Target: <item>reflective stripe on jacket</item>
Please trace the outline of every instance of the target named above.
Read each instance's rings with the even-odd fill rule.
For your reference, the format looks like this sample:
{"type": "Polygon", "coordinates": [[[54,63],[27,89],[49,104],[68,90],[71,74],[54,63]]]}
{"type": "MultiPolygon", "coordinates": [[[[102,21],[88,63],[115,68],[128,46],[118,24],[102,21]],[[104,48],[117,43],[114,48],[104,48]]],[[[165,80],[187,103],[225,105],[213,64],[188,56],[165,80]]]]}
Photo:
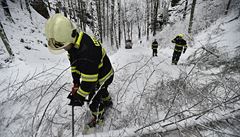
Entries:
{"type": "Polygon", "coordinates": [[[152,49],[157,49],[158,48],[158,44],[157,41],[154,41],[152,44],[152,49]]]}

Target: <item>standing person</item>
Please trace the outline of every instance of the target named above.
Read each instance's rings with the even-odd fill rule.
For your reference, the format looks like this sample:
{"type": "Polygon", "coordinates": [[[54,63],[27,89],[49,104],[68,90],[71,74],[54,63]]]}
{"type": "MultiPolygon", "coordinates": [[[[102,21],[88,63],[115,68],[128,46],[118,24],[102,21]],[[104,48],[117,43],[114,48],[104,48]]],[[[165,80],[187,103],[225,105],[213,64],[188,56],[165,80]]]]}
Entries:
{"type": "Polygon", "coordinates": [[[153,56],[153,57],[158,55],[157,54],[158,43],[156,39],[155,38],[152,44],[153,56]]]}
{"type": "Polygon", "coordinates": [[[177,65],[178,62],[182,52],[183,50],[183,54],[184,54],[187,48],[187,45],[185,40],[183,39],[184,35],[185,34],[179,34],[170,42],[175,43],[175,46],[172,59],[172,64],[177,65]]]}
{"type": "Polygon", "coordinates": [[[85,125],[89,128],[95,127],[98,124],[102,124],[104,119],[104,110],[112,106],[113,104],[107,88],[112,83],[113,79],[114,72],[112,66],[104,48],[102,48],[101,44],[94,38],[83,32],[78,32],[74,25],[69,19],[64,16],[60,14],[56,14],[51,17],[47,20],[45,27],[45,32],[48,42],[48,48],[51,52],[56,53],[67,50],[71,66],[71,70],[73,81],[73,85],[72,90],[69,96],[71,100],[70,105],[78,106],[82,106],[88,96],[88,100],[91,100],[89,107],[92,113],[92,118],[90,122],[85,125]]]}

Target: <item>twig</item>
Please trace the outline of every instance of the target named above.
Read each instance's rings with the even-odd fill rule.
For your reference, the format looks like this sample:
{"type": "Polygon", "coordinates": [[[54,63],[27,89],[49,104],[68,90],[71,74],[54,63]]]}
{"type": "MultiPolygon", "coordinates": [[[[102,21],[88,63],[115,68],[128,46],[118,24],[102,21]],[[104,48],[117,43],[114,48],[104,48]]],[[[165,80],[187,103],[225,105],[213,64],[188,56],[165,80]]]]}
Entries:
{"type": "Polygon", "coordinates": [[[68,83],[66,83],[62,85],[52,98],[47,105],[42,116],[40,121],[37,127],[37,128],[36,132],[35,137],[37,137],[38,131],[42,123],[43,119],[46,114],[46,112],[49,106],[54,99],[60,91],[62,88],[63,87],[68,83]]]}

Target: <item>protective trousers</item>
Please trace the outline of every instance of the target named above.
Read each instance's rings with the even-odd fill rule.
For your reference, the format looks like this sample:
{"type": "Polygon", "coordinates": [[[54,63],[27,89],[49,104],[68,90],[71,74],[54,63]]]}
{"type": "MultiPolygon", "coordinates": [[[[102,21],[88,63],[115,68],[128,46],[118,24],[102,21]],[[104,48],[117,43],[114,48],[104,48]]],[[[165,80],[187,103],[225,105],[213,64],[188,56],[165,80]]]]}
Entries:
{"type": "Polygon", "coordinates": [[[172,63],[176,65],[177,65],[178,62],[181,55],[181,52],[177,51],[175,51],[173,52],[172,63]]]}
{"type": "Polygon", "coordinates": [[[96,118],[103,118],[105,102],[111,101],[111,98],[107,89],[110,84],[112,83],[113,79],[113,74],[110,78],[105,81],[103,85],[98,85],[96,89],[97,89],[101,88],[100,89],[97,93],[93,92],[95,93],[90,93],[89,98],[89,100],[92,100],[91,104],[89,106],[93,116],[96,118]]]}

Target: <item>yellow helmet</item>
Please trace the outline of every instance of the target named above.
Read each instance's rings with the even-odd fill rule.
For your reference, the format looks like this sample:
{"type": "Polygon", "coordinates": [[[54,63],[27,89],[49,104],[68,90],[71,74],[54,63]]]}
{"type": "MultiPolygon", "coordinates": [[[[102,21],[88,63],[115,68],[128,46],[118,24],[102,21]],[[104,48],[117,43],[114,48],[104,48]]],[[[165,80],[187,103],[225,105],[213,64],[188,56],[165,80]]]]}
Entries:
{"type": "Polygon", "coordinates": [[[73,31],[76,29],[75,25],[67,18],[61,14],[60,13],[54,15],[48,19],[45,25],[45,34],[47,38],[48,42],[48,48],[51,52],[56,53],[62,53],[59,51],[64,51],[63,48],[67,46],[71,43],[74,43],[75,39],[75,36],[72,36],[73,31]]]}
{"type": "Polygon", "coordinates": [[[185,37],[184,36],[184,34],[178,34],[177,36],[181,38],[185,37]]]}

